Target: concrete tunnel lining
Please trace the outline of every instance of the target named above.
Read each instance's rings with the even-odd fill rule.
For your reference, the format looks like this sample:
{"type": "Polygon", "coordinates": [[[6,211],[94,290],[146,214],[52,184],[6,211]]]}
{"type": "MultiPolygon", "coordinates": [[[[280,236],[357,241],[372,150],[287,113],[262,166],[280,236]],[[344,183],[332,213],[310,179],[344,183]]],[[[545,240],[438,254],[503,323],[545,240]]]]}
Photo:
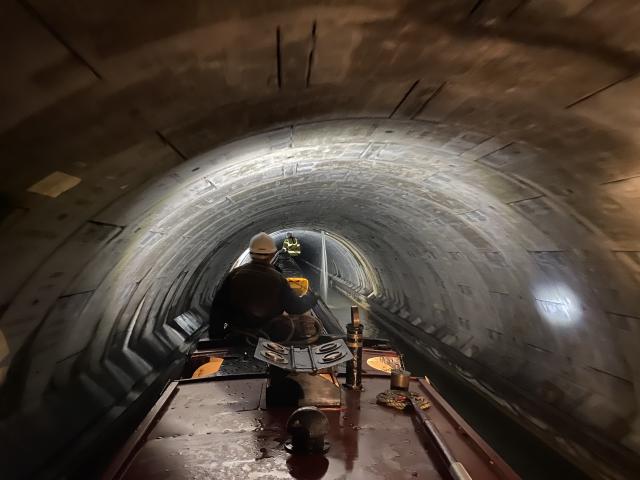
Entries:
{"type": "MultiPolygon", "coordinates": [[[[531,184],[497,171],[488,157],[474,158],[473,149],[457,140],[437,147],[429,142],[432,123],[379,120],[348,120],[296,126],[262,134],[224,146],[178,167],[96,218],[97,225],[130,225],[112,245],[108,244],[74,279],[75,288],[94,278],[97,265],[116,260],[118,264],[86,299],[81,313],[59,333],[61,351],[68,352],[63,339],[79,342],[70,332],[92,331],[77,360],[86,362],[85,378],[97,374],[113,401],[135,386],[136,382],[162,364],[165,355],[184,341],[185,334],[168,327],[168,323],[189,306],[204,310],[223,274],[243,250],[250,235],[257,231],[301,227],[332,231],[357,245],[376,273],[381,291],[369,299],[461,353],[535,394],[531,397],[571,413],[578,420],[605,432],[622,419],[636,414],[636,402],[628,365],[631,360],[620,349],[621,338],[604,326],[607,295],[592,288],[596,278],[605,277],[622,286],[630,280],[622,264],[597,271],[584,270],[580,255],[587,255],[603,264],[612,254],[601,251],[594,232],[566,225],[576,221],[556,198],[542,195],[531,184]],[[563,308],[561,287],[569,289],[580,297],[581,311],[573,312],[563,308]],[[558,353],[580,368],[558,370],[558,353]],[[602,374],[625,379],[626,389],[615,382],[602,382],[602,374]],[[578,315],[572,323],[548,321],[554,316],[578,315]],[[188,287],[195,271],[201,274],[196,286],[188,287]],[[539,314],[551,307],[549,318],[539,314]]],[[[19,400],[36,409],[55,381],[57,368],[50,368],[42,379],[42,365],[33,360],[26,371],[18,371],[28,379],[19,400]]],[[[55,315],[48,315],[35,338],[23,337],[34,354],[50,344],[55,315]]],[[[617,303],[618,313],[636,308],[632,291],[623,292],[626,303],[617,303]]],[[[20,351],[20,338],[9,338],[12,352],[20,351]]],[[[58,295],[65,299],[75,299],[74,288],[58,295]]]]}
{"type": "MultiPolygon", "coordinates": [[[[0,290],[1,433],[17,439],[2,460],[4,470],[46,466],[96,420],[105,428],[193,338],[220,278],[254,231],[287,228],[326,229],[356,245],[375,271],[381,290],[368,300],[381,316],[405,322],[430,353],[440,350],[514,385],[526,402],[504,402],[505,390],[484,392],[507,409],[532,407],[553,420],[525,418],[539,434],[554,436],[558,415],[577,420],[577,441],[557,447],[599,475],[615,475],[611,453],[638,454],[640,369],[635,346],[639,338],[640,220],[638,216],[638,72],[637,11],[632,3],[538,1],[503,7],[496,2],[356,2],[350,5],[220,3],[213,9],[198,1],[183,6],[164,2],[152,11],[140,5],[129,5],[125,16],[115,1],[85,6],[38,1],[7,4],[2,29],[12,49],[4,69],[0,143],[1,162],[3,230],[0,253],[6,272],[0,290]],[[56,170],[83,180],[56,198],[35,194],[27,189],[56,170]],[[26,459],[24,445],[37,449],[43,455],[26,459]],[[189,309],[192,313],[181,325],[174,320],[189,309]]],[[[347,275],[345,291],[358,298],[360,283],[347,275]]]]}

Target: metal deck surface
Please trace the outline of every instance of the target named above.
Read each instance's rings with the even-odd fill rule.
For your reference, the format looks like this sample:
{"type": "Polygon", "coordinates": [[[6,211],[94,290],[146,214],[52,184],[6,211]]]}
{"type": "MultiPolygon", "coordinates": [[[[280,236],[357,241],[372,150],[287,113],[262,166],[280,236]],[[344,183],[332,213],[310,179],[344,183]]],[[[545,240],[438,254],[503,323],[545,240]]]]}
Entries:
{"type": "MultiPolygon", "coordinates": [[[[439,457],[437,449],[430,443],[414,414],[376,405],[376,395],[390,386],[388,376],[367,375],[363,378],[364,392],[343,391],[343,406],[335,409],[323,409],[332,424],[328,438],[331,448],[325,456],[292,456],[284,450],[286,419],[293,409],[264,409],[266,378],[222,379],[172,384],[107,473],[105,478],[134,479],[240,479],[244,480],[281,479],[431,479],[450,478],[439,457]]],[[[463,463],[473,479],[513,479],[518,477],[451,409],[425,381],[412,380],[411,389],[426,395],[433,405],[426,413],[436,425],[458,461],[463,463]]]]}

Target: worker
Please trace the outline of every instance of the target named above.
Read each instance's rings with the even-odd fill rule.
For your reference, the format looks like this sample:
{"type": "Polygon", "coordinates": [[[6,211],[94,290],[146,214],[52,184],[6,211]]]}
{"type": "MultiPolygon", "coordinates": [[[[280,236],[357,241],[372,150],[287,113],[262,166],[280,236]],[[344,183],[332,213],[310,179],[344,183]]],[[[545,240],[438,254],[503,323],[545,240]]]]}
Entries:
{"type": "Polygon", "coordinates": [[[301,247],[299,242],[297,238],[293,236],[293,234],[289,232],[283,243],[283,249],[287,251],[291,256],[296,256],[300,255],[301,251],[301,247]]]}
{"type": "Polygon", "coordinates": [[[209,333],[211,338],[220,338],[230,331],[257,332],[256,336],[261,336],[261,331],[268,333],[272,340],[277,341],[289,336],[293,327],[300,332],[308,332],[315,320],[307,315],[294,316],[308,311],[319,299],[312,291],[301,297],[294,292],[286,279],[271,263],[277,251],[274,240],[266,233],[262,232],[251,238],[249,249],[251,261],[229,272],[215,296],[211,310],[209,333]],[[283,315],[283,311],[293,315],[288,318],[283,315]],[[292,318],[296,318],[296,324],[292,325],[292,318]]]}

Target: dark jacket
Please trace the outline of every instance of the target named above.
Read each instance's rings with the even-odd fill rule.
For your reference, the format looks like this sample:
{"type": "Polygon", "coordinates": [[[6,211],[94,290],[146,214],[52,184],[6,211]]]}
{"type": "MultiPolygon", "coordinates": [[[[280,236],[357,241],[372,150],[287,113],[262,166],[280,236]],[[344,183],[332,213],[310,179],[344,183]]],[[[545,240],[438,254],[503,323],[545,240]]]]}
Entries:
{"type": "Polygon", "coordinates": [[[254,329],[261,328],[265,323],[284,312],[291,314],[301,314],[310,309],[316,303],[317,297],[310,292],[301,298],[293,291],[285,277],[271,265],[262,263],[252,262],[241,266],[231,271],[224,280],[214,299],[211,309],[209,334],[211,338],[219,337],[223,332],[225,323],[243,329],[254,329]]]}

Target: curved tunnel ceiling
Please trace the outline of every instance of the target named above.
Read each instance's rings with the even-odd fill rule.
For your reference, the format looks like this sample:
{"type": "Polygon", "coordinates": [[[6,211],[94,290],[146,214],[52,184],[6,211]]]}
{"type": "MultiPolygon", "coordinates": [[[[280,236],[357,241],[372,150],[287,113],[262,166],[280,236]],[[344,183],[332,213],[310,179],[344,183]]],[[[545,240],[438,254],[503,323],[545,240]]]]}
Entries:
{"type": "MultiPolygon", "coordinates": [[[[638,129],[638,15],[633,2],[502,2],[379,2],[294,6],[284,2],[163,3],[152,9],[103,1],[87,8],[72,2],[31,1],[4,6],[4,43],[16,46],[6,58],[0,143],[4,221],[1,254],[5,273],[1,290],[2,429],[20,431],[23,443],[47,444],[75,404],[77,420],[57,445],[71,440],[114,405],[127,405],[135,388],[142,390],[194,330],[170,322],[185,310],[204,312],[218,282],[255,231],[289,228],[325,229],[353,244],[373,268],[374,295],[359,276],[332,272],[352,296],[365,298],[382,314],[400,318],[467,370],[478,368],[509,383],[543,416],[528,419],[540,426],[568,413],[588,449],[629,457],[640,451],[640,367],[635,346],[640,337],[640,252],[638,129]]],[[[607,471],[607,466],[573,446],[573,457],[607,471]]],[[[43,448],[42,466],[56,450],[43,448]]]]}

